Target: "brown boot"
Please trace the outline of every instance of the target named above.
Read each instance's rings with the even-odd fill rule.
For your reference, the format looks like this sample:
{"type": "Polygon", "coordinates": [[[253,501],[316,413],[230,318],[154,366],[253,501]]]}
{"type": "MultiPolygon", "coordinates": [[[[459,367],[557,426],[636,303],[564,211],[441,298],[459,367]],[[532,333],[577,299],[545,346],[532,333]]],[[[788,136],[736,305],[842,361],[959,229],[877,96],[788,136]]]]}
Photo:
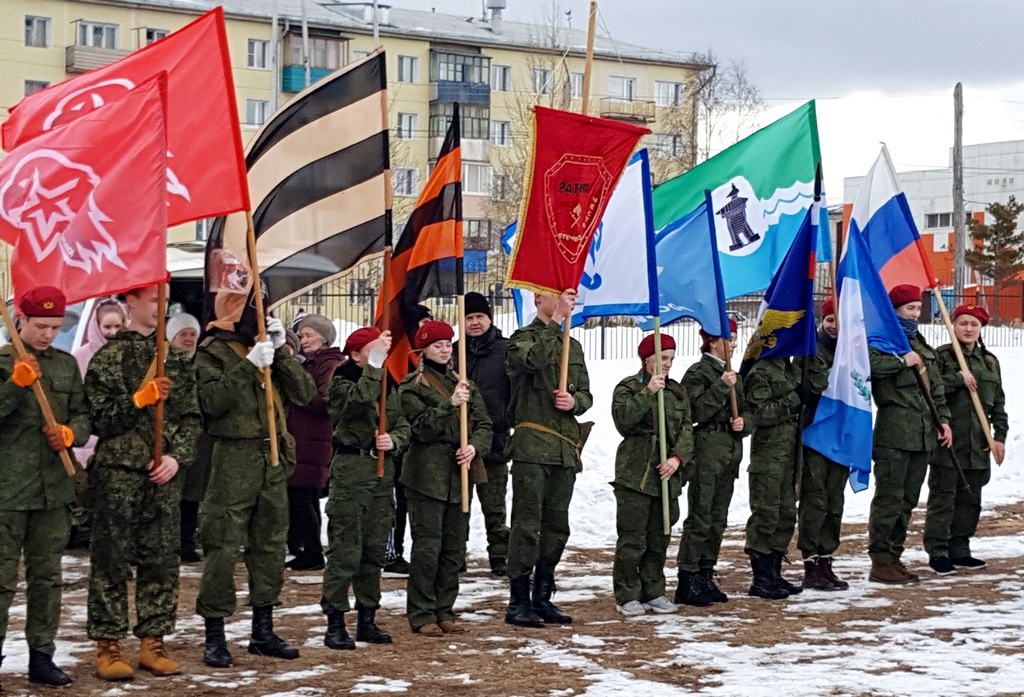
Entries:
{"type": "Polygon", "coordinates": [[[465,628],[452,620],[441,620],[438,624],[441,629],[444,633],[461,634],[466,632],[465,628]]]}
{"type": "Polygon", "coordinates": [[[831,591],[836,589],[824,574],[823,566],[819,557],[815,556],[804,559],[804,575],[801,586],[805,589],[831,591]]]}
{"type": "Polygon", "coordinates": [[[178,674],[180,670],[179,664],[169,658],[162,637],[142,637],[139,658],[139,667],[147,670],[157,676],[165,676],[178,674]]]}
{"type": "Polygon", "coordinates": [[[105,680],[112,681],[128,680],[134,678],[134,672],[130,665],[124,660],[119,641],[115,639],[101,639],[96,642],[96,653],[95,664],[98,677],[105,680]]]}
{"type": "Polygon", "coordinates": [[[896,565],[903,574],[907,576],[908,580],[915,583],[920,581],[920,577],[916,574],[912,572],[898,559],[895,563],[896,565]]]}
{"type": "Polygon", "coordinates": [[[911,581],[910,577],[902,571],[898,563],[889,563],[873,561],[869,576],[869,580],[875,582],[894,585],[906,584],[911,581]]]}
{"type": "Polygon", "coordinates": [[[412,629],[413,633],[430,637],[439,637],[444,635],[444,631],[436,623],[429,623],[412,629]]]}

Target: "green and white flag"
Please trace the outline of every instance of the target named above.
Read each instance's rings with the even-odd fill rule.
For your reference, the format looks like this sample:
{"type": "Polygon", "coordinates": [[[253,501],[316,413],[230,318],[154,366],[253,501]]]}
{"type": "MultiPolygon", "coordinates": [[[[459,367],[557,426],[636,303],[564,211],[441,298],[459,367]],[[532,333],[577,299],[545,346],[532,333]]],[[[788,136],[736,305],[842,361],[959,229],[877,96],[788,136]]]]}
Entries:
{"type": "MultiPolygon", "coordinates": [[[[789,249],[814,199],[815,172],[821,161],[816,119],[815,103],[811,101],[685,173],[658,186],[653,193],[655,229],[660,231],[690,214],[705,202],[705,190],[710,190],[718,251],[726,299],[766,290],[789,249]]],[[[831,250],[826,207],[821,205],[817,261],[830,261],[831,250]]],[[[659,265],[667,264],[659,256],[659,265]]]]}

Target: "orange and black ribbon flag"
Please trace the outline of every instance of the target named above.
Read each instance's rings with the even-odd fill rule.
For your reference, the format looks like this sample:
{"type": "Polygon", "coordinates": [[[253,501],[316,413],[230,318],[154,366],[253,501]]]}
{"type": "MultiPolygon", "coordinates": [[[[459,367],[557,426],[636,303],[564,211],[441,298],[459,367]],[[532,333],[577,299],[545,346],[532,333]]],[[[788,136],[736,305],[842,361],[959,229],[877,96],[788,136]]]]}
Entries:
{"type": "MultiPolygon", "coordinates": [[[[459,295],[463,294],[463,268],[461,160],[459,104],[455,102],[451,122],[433,170],[393,251],[388,288],[382,288],[383,300],[390,304],[389,327],[393,336],[393,348],[388,360],[388,369],[393,379],[399,381],[407,375],[413,336],[417,327],[416,305],[426,298],[459,295]]],[[[382,318],[383,301],[377,303],[377,320],[382,318]]]]}

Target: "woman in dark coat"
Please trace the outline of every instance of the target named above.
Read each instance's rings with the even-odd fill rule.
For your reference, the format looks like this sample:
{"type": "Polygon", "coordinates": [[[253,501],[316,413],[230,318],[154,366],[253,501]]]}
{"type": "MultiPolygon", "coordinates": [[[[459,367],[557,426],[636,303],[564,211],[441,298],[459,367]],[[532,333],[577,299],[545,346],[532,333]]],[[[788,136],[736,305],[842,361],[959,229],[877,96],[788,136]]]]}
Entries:
{"type": "Polygon", "coordinates": [[[326,403],[327,392],[336,368],[344,361],[341,350],[332,346],[336,339],[336,332],[331,322],[322,315],[309,314],[303,317],[296,327],[301,349],[306,358],[303,366],[317,384],[318,392],[311,402],[304,406],[291,405],[288,410],[287,423],[289,433],[295,438],[297,459],[295,470],[288,479],[289,517],[288,548],[295,557],[286,565],[293,570],[314,570],[324,568],[325,562],[321,540],[320,493],[326,484],[332,453],[332,426],[326,403]]]}

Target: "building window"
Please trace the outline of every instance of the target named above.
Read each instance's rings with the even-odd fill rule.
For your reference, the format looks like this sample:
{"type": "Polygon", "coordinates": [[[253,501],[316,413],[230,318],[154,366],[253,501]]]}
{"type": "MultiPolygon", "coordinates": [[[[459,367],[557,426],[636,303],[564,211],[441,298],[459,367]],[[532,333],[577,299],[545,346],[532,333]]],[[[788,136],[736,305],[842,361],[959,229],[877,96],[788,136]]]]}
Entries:
{"type": "Polygon", "coordinates": [[[117,49],[118,41],[119,25],[106,23],[83,21],[78,21],[77,45],[81,46],[108,49],[117,49]]]}
{"type": "MultiPolygon", "coordinates": [[[[346,53],[347,41],[340,38],[320,36],[309,36],[308,40],[309,54],[309,68],[317,70],[335,70],[345,65],[344,57],[346,53]]],[[[290,33],[285,36],[284,55],[288,58],[288,66],[305,66],[304,47],[301,35],[290,33]]]]}
{"type": "Polygon", "coordinates": [[[507,146],[511,145],[511,124],[507,121],[491,121],[491,140],[494,145],[499,146],[507,146]]]}
{"type": "Polygon", "coordinates": [[[498,201],[506,201],[509,197],[510,176],[507,174],[494,173],[492,183],[492,199],[498,201]]]}
{"type": "Polygon", "coordinates": [[[583,73],[574,72],[570,74],[570,90],[571,98],[576,99],[582,99],[583,93],[583,89],[584,77],[583,73]]]}
{"type": "MultiPolygon", "coordinates": [[[[490,129],[489,108],[485,106],[467,105],[462,105],[460,109],[461,123],[461,134],[462,138],[480,139],[485,140],[491,137],[490,129]]],[[[435,102],[431,104],[429,131],[431,137],[444,137],[451,121],[453,108],[451,103],[435,102]]]]}
{"type": "Polygon", "coordinates": [[[400,139],[412,139],[416,137],[416,132],[418,129],[418,115],[410,113],[399,113],[397,119],[397,124],[396,137],[400,139]]]}
{"type": "Polygon", "coordinates": [[[682,106],[685,92],[685,85],[680,83],[656,80],[654,84],[655,88],[655,101],[657,106],[662,107],[677,107],[682,106]]]}
{"type": "Polygon", "coordinates": [[[364,297],[371,294],[369,280],[365,278],[350,278],[348,281],[348,293],[351,303],[355,304],[362,301],[364,297]]]}
{"type": "Polygon", "coordinates": [[[499,92],[510,92],[512,89],[511,66],[501,65],[492,65],[492,74],[491,81],[492,91],[499,92]]]}
{"type": "Polygon", "coordinates": [[[161,29],[146,28],[145,33],[145,45],[148,45],[166,37],[170,31],[161,29]]]}
{"type": "Polygon", "coordinates": [[[471,249],[482,250],[486,250],[490,248],[491,233],[491,220],[465,220],[463,230],[466,246],[471,249]]]}
{"type": "Polygon", "coordinates": [[[50,43],[50,18],[26,15],[25,18],[25,46],[45,48],[49,47],[50,43]]]}
{"type": "Polygon", "coordinates": [[[608,86],[609,97],[623,101],[633,101],[636,97],[636,79],[630,77],[610,76],[608,86]]]}
{"type": "Polygon", "coordinates": [[[393,191],[396,196],[409,197],[414,197],[417,195],[418,181],[418,170],[415,168],[397,168],[392,171],[393,183],[393,191]]]}
{"type": "Polygon", "coordinates": [[[369,51],[357,50],[353,50],[352,53],[353,61],[360,60],[367,57],[372,53],[369,51]]]}
{"type": "Polygon", "coordinates": [[[195,241],[204,242],[208,240],[209,235],[213,220],[216,219],[203,219],[195,221],[195,241]]]}
{"type": "Polygon", "coordinates": [[[260,100],[246,99],[246,124],[259,126],[263,124],[267,119],[269,108],[269,101],[265,100],[260,100]]]}
{"type": "Polygon", "coordinates": [[[431,81],[437,81],[464,82],[462,83],[489,85],[491,76],[490,58],[479,55],[433,52],[431,56],[431,81]]]}
{"type": "Polygon", "coordinates": [[[682,157],[684,153],[683,142],[682,136],[678,134],[656,134],[652,136],[651,144],[652,154],[655,157],[666,159],[682,157]]]}
{"type": "Polygon", "coordinates": [[[492,170],[490,164],[480,163],[466,163],[464,162],[462,166],[462,190],[464,194],[477,195],[489,195],[491,182],[492,170]]]}
{"type": "Polygon", "coordinates": [[[952,213],[940,213],[938,214],[926,214],[925,219],[925,229],[944,228],[952,227],[952,213]]]}
{"type": "Polygon", "coordinates": [[[398,82],[411,83],[417,82],[418,74],[418,58],[413,56],[404,56],[400,55],[398,58],[398,82]]]}
{"type": "Polygon", "coordinates": [[[269,68],[269,41],[263,40],[249,39],[247,46],[247,62],[246,64],[248,68],[265,70],[269,68]]]}
{"type": "Polygon", "coordinates": [[[49,86],[51,84],[46,81],[32,80],[24,80],[24,96],[28,96],[49,86]]]}
{"type": "Polygon", "coordinates": [[[534,68],[532,71],[532,83],[533,93],[539,95],[546,95],[551,93],[551,70],[543,68],[534,68]]]}

